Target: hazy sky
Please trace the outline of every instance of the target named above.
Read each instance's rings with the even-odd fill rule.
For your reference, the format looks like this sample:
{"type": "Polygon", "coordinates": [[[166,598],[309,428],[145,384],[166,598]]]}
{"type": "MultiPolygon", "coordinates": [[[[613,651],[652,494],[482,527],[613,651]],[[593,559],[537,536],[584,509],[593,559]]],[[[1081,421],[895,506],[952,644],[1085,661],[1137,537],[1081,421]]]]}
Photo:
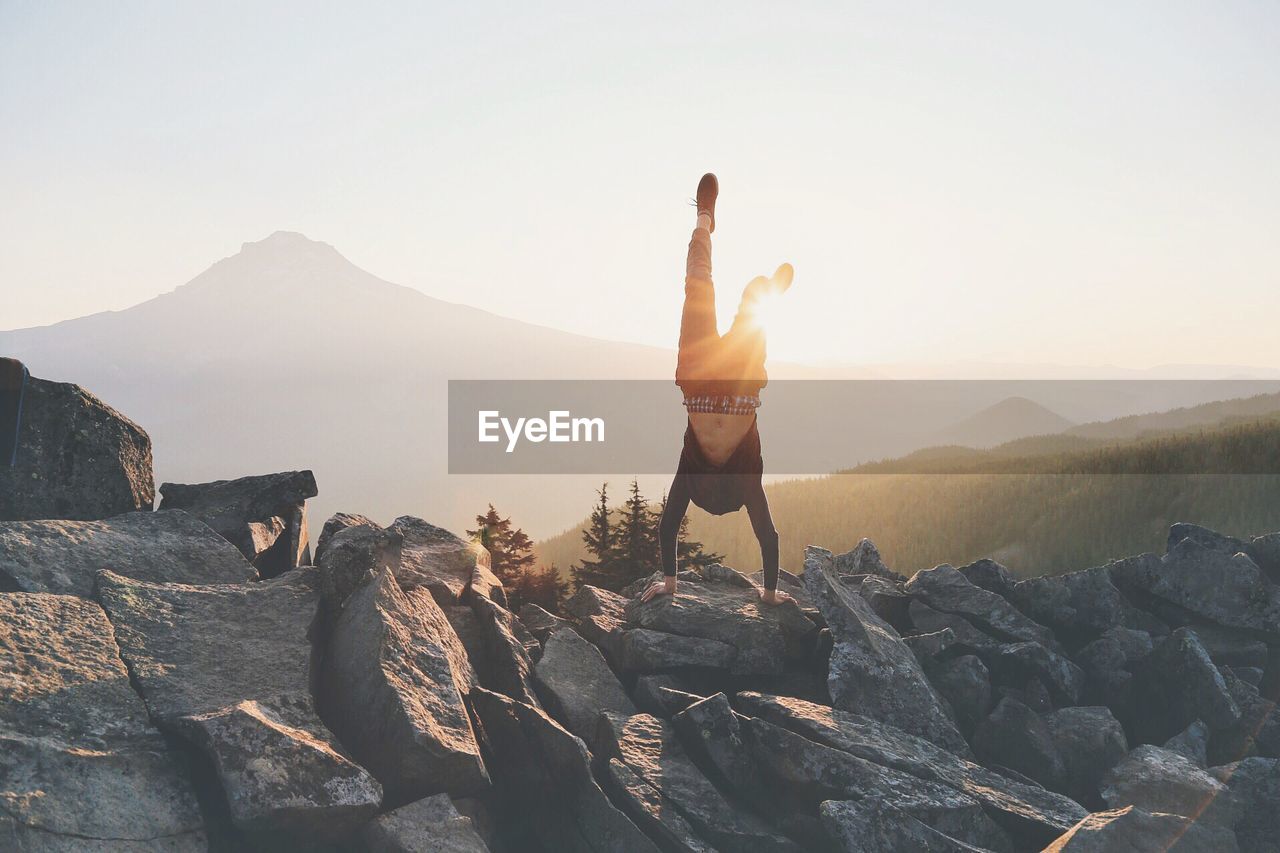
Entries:
{"type": "Polygon", "coordinates": [[[684,204],[705,169],[722,177],[716,272],[726,313],[746,279],[790,259],[798,275],[777,319],[770,351],[778,357],[865,361],[980,359],[1145,366],[1172,361],[1280,365],[1280,3],[1259,2],[1002,2],[571,4],[86,3],[0,2],[0,329],[28,326],[133,304],[185,282],[244,243],[287,228],[330,243],[366,270],[441,298],[598,336],[674,346],[691,209],[684,204]]]}

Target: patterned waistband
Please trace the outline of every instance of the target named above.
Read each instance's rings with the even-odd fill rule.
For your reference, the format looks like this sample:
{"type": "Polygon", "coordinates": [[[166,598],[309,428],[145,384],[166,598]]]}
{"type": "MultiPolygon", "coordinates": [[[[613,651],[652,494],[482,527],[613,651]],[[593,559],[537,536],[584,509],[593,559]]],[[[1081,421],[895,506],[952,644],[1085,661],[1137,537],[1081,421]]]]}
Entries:
{"type": "Polygon", "coordinates": [[[752,415],[761,404],[759,396],[749,395],[726,396],[722,395],[695,395],[684,398],[684,404],[689,413],[701,413],[731,415],[752,415]]]}

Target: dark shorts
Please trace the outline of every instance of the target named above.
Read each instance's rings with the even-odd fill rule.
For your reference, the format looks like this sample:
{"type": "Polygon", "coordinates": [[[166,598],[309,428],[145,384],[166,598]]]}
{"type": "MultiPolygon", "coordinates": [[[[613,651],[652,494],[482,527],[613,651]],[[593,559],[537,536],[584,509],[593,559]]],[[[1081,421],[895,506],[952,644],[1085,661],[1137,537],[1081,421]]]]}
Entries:
{"type": "Polygon", "coordinates": [[[704,510],[717,516],[737,511],[744,505],[747,496],[761,480],[763,469],[760,441],[757,425],[755,421],[731,456],[723,465],[716,467],[706,461],[690,424],[686,429],[683,448],[676,476],[684,476],[687,482],[691,501],[704,510]]]}

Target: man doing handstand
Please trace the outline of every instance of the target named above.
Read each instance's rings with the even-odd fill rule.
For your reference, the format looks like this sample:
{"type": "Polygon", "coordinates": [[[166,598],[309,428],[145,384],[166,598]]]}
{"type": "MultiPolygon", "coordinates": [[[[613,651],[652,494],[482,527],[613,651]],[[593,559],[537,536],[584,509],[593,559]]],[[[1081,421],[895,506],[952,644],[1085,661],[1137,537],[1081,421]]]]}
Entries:
{"type": "Polygon", "coordinates": [[[778,538],[762,483],[763,468],[756,413],[760,403],[759,392],[767,384],[765,334],[759,313],[761,298],[784,292],[791,284],[794,269],[787,263],[779,267],[772,278],[758,277],[746,285],[734,323],[723,337],[718,332],[711,269],[711,234],[714,230],[718,182],[714,173],[702,177],[697,190],[697,221],[688,249],[676,382],[683,392],[688,418],[683,449],[660,523],[660,540],[664,579],[649,586],[641,595],[642,600],[677,592],[677,534],[691,501],[712,514],[721,515],[746,507],[762,556],[764,583],[760,598],[769,605],[793,600],[778,590],[778,538]]]}

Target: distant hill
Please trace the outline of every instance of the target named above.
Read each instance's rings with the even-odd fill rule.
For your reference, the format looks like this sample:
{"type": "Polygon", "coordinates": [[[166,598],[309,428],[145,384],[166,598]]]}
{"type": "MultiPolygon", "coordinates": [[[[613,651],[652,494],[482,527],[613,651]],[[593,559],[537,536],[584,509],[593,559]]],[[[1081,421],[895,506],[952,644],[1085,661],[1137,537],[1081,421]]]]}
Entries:
{"type": "MultiPolygon", "coordinates": [[[[1209,526],[1241,535],[1280,531],[1280,474],[1255,471],[1280,472],[1280,411],[1252,419],[1231,417],[1212,427],[1187,427],[1128,440],[1091,439],[1078,436],[1048,436],[1020,440],[989,450],[953,447],[932,448],[828,477],[775,483],[765,487],[780,535],[784,568],[795,566],[806,544],[820,543],[837,551],[851,548],[864,536],[874,540],[891,566],[907,573],[941,563],[995,557],[1022,575],[1050,574],[1100,564],[1115,555],[1161,549],[1169,523],[1192,518],[1210,519],[1209,526]]],[[[744,512],[717,519],[695,508],[690,511],[690,536],[725,556],[731,565],[751,571],[759,568],[758,548],[744,512]]],[[[580,527],[538,545],[543,560],[565,567],[581,558],[580,527]]]]}
{"type": "Polygon", "coordinates": [[[1114,439],[1135,438],[1149,433],[1222,424],[1225,420],[1263,416],[1280,410],[1280,394],[1260,394],[1250,397],[1218,401],[1162,412],[1133,415],[1107,421],[1082,424],[1065,430],[1069,435],[1092,439],[1114,439]]]}
{"type": "Polygon", "coordinates": [[[1073,422],[1042,405],[1024,397],[1009,397],[968,417],[938,433],[936,443],[944,445],[956,445],[973,448],[988,448],[1022,437],[1060,433],[1074,426],[1073,422]]]}

